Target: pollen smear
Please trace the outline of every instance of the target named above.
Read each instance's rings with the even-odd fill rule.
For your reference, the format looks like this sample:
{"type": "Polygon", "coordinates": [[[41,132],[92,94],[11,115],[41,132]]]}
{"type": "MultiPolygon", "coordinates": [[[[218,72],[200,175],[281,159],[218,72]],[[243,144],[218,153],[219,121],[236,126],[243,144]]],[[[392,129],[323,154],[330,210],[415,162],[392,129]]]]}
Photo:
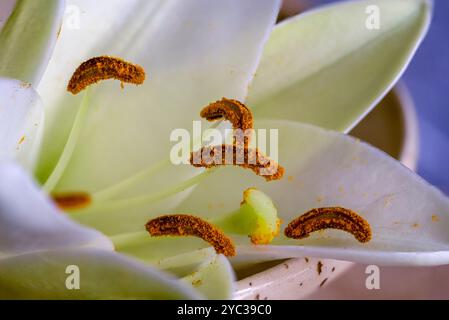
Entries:
{"type": "Polygon", "coordinates": [[[203,147],[198,151],[191,153],[190,162],[192,166],[199,168],[205,168],[209,169],[215,167],[229,165],[238,166],[243,168],[252,170],[255,174],[265,178],[268,181],[278,180],[282,178],[285,172],[284,168],[263,154],[257,149],[253,149],[236,145],[222,145],[218,146],[211,146],[203,147]]]}
{"type": "Polygon", "coordinates": [[[130,83],[138,85],[143,84],[146,76],[145,71],[141,66],[130,63],[118,58],[105,56],[101,56],[90,59],[79,66],[73,75],[67,87],[68,91],[75,95],[79,93],[89,86],[103,80],[114,79],[121,81],[121,83],[130,83]]]}
{"type": "Polygon", "coordinates": [[[73,210],[82,209],[90,205],[92,201],[91,197],[88,193],[80,192],[70,193],[53,194],[52,197],[57,206],[62,210],[73,210]]]}
{"type": "Polygon", "coordinates": [[[221,98],[223,99],[210,104],[201,111],[200,116],[210,121],[215,121],[224,119],[232,123],[234,131],[234,144],[238,144],[248,146],[253,132],[254,122],[251,110],[244,104],[236,100],[221,98]]]}
{"type": "Polygon", "coordinates": [[[294,239],[303,239],[308,237],[312,233],[320,230],[331,229],[337,229],[351,233],[360,243],[366,243],[370,241],[372,237],[371,227],[367,221],[359,215],[351,210],[339,207],[333,207],[331,208],[325,208],[313,209],[290,223],[284,232],[286,237],[294,239]]]}
{"type": "Polygon", "coordinates": [[[232,240],[227,237],[223,232],[210,223],[198,217],[187,215],[166,215],[153,219],[146,224],[146,229],[150,234],[150,235],[155,237],[164,236],[192,236],[200,238],[211,244],[214,248],[217,254],[222,254],[226,256],[236,256],[236,250],[232,240]]]}

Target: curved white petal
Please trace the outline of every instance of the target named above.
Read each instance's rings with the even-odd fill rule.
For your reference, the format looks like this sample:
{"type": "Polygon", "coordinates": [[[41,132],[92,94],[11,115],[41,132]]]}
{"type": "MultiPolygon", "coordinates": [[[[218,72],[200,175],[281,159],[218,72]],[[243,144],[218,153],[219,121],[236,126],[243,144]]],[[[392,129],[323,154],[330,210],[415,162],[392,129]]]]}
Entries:
{"type": "Polygon", "coordinates": [[[75,250],[62,250],[32,253],[0,260],[0,299],[138,299],[200,299],[200,295],[190,287],[166,274],[115,253],[102,250],[86,249],[77,249],[75,250]]]}
{"type": "Polygon", "coordinates": [[[109,250],[113,249],[112,243],[104,236],[98,232],[81,226],[72,221],[63,213],[56,209],[50,201],[38,188],[18,165],[4,161],[0,163],[0,257],[23,254],[38,251],[83,247],[99,248],[109,250]]]}
{"type": "Polygon", "coordinates": [[[41,135],[44,117],[41,101],[38,95],[30,85],[21,81],[4,78],[0,78],[0,94],[1,98],[0,105],[0,159],[8,158],[16,161],[31,171],[35,164],[37,154],[41,140],[41,135]]]}
{"type": "Polygon", "coordinates": [[[251,84],[247,101],[259,118],[293,120],[312,124],[329,129],[347,132],[369,112],[391,88],[402,74],[427,31],[430,21],[431,6],[428,0],[364,0],[338,3],[308,12],[286,21],[276,27],[267,43],[262,60],[253,83],[251,84]],[[378,29],[375,21],[379,21],[378,29]]]}
{"type": "Polygon", "coordinates": [[[200,239],[168,237],[162,238],[151,238],[148,234],[146,236],[130,245],[121,245],[117,244],[117,250],[123,253],[137,258],[156,267],[161,270],[168,272],[178,277],[182,277],[183,281],[191,285],[198,290],[209,299],[230,299],[234,292],[235,273],[227,258],[221,255],[217,255],[212,247],[200,239]],[[205,247],[204,249],[195,249],[205,247]]]}
{"type": "Polygon", "coordinates": [[[259,121],[259,128],[279,128],[279,161],[286,169],[286,177],[278,182],[267,183],[247,170],[236,168],[225,168],[199,185],[190,196],[176,211],[193,213],[205,216],[218,215],[235,210],[241,200],[241,192],[249,187],[257,187],[271,197],[277,206],[285,227],[287,222],[315,207],[341,206],[353,209],[367,219],[373,229],[373,240],[367,244],[360,244],[350,235],[341,231],[331,230],[321,233],[316,233],[304,240],[287,240],[283,236],[275,240],[272,246],[247,246],[248,240],[243,238],[235,239],[241,245],[236,259],[251,260],[255,261],[306,256],[328,258],[383,265],[430,265],[449,264],[449,201],[442,193],[386,154],[353,138],[308,125],[285,121],[259,121]]]}
{"type": "MultiPolygon", "coordinates": [[[[64,0],[17,0],[11,14],[8,19],[0,30],[0,76],[18,79],[31,83],[35,86],[37,86],[46,68],[58,37],[64,11],[64,0]]],[[[2,4],[6,9],[12,3],[8,3],[2,4]]]]}
{"type": "MultiPolygon", "coordinates": [[[[148,261],[152,264],[156,265],[158,269],[171,273],[179,277],[185,277],[195,272],[206,261],[211,261],[215,259],[217,255],[213,247],[209,247],[207,248],[201,249],[193,251],[178,255],[172,255],[165,258],[157,261],[153,260],[155,258],[149,256],[145,257],[141,255],[136,258],[142,259],[148,261]]],[[[133,256],[132,251],[125,253],[133,256]]]]}
{"type": "Polygon", "coordinates": [[[192,285],[195,289],[202,293],[207,299],[218,300],[224,300],[231,299],[234,293],[235,287],[234,289],[235,275],[234,270],[226,257],[222,255],[216,255],[213,259],[205,261],[201,267],[194,273],[187,276],[182,279],[185,283],[192,285]]]}
{"type": "MultiPolygon", "coordinates": [[[[118,56],[143,66],[147,72],[147,80],[142,87],[127,86],[123,91],[116,81],[104,82],[95,87],[86,125],[72,160],[59,186],[60,189],[82,189],[95,190],[106,187],[168,157],[171,146],[170,134],[174,128],[192,129],[192,120],[198,120],[201,107],[223,96],[243,99],[262,52],[264,43],[272,29],[279,4],[279,0],[219,1],[197,0],[129,1],[71,1],[68,6],[77,5],[81,13],[79,29],[70,29],[66,22],[49,68],[39,89],[47,109],[48,117],[44,148],[45,152],[39,170],[39,177],[43,179],[48,175],[63,146],[82,95],[75,97],[66,92],[66,86],[73,72],[84,61],[96,55],[118,56]],[[103,23],[98,23],[98,16],[103,23]]],[[[187,177],[181,174],[180,179],[187,177]]]]}

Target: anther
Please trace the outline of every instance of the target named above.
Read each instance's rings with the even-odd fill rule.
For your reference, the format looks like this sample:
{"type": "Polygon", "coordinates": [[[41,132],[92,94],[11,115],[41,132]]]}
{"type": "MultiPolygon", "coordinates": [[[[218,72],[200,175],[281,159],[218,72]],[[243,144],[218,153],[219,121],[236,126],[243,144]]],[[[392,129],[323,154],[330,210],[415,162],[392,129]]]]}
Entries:
{"type": "Polygon", "coordinates": [[[268,181],[278,180],[282,178],[285,171],[283,167],[267,157],[258,150],[235,145],[221,145],[219,146],[211,146],[203,147],[198,151],[191,153],[190,163],[195,167],[208,169],[219,166],[230,165],[238,166],[243,168],[252,170],[256,174],[263,177],[268,181]]]}
{"type": "Polygon", "coordinates": [[[313,232],[326,229],[337,229],[351,233],[360,243],[366,243],[370,241],[372,237],[371,227],[367,221],[356,213],[348,209],[337,207],[325,208],[313,209],[290,223],[284,232],[286,237],[296,239],[301,239],[306,238],[313,232]]]}
{"type": "Polygon", "coordinates": [[[208,121],[227,120],[232,123],[234,131],[234,144],[243,144],[244,146],[248,146],[253,132],[253,128],[254,124],[252,112],[248,107],[239,101],[223,98],[222,100],[212,103],[203,109],[200,114],[201,117],[207,119],[208,121]]]}
{"type": "Polygon", "coordinates": [[[79,66],[73,75],[67,87],[68,91],[75,95],[82,91],[89,86],[102,80],[113,79],[119,80],[122,83],[130,83],[138,85],[142,84],[145,80],[146,75],[144,70],[141,66],[130,63],[118,58],[102,56],[90,59],[79,66]]]}
{"type": "Polygon", "coordinates": [[[201,117],[206,119],[209,121],[213,121],[225,119],[231,122],[234,129],[240,129],[242,130],[253,129],[253,117],[251,112],[249,108],[241,102],[234,100],[223,98],[222,100],[212,103],[206,107],[201,111],[201,117]]]}
{"type": "Polygon", "coordinates": [[[88,193],[80,192],[74,193],[68,193],[52,194],[52,198],[58,207],[62,210],[73,210],[82,209],[90,205],[92,201],[91,197],[88,193]]]}
{"type": "Polygon", "coordinates": [[[210,223],[198,217],[187,215],[166,215],[153,219],[146,224],[146,228],[150,235],[155,237],[164,236],[193,236],[201,238],[212,245],[217,253],[227,256],[236,256],[236,251],[233,242],[220,230],[210,223]]]}

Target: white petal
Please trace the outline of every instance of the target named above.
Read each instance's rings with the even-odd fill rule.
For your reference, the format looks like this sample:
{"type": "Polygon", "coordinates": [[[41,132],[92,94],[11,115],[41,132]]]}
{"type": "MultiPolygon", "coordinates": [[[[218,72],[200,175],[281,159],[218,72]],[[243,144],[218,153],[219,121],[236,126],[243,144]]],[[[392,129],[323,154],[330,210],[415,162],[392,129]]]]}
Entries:
{"type": "Polygon", "coordinates": [[[247,102],[252,107],[258,117],[293,120],[312,124],[329,129],[347,132],[370,111],[391,88],[404,71],[427,31],[430,21],[431,6],[428,0],[366,0],[342,2],[311,11],[282,23],[275,28],[267,44],[262,61],[250,90],[247,102]],[[372,19],[377,13],[380,22],[379,29],[370,29],[372,19]]]}
{"type": "Polygon", "coordinates": [[[63,213],[56,209],[53,205],[22,170],[19,166],[9,162],[0,162],[0,257],[53,249],[59,249],[81,247],[91,247],[112,250],[112,243],[104,236],[96,231],[82,227],[73,222],[63,213]]]}
{"type": "Polygon", "coordinates": [[[146,240],[132,246],[126,247],[118,247],[119,251],[145,261],[161,270],[168,272],[178,277],[182,277],[182,280],[192,286],[209,299],[230,299],[234,292],[235,273],[227,258],[221,255],[217,255],[214,249],[210,247],[204,249],[196,250],[193,248],[198,247],[207,246],[207,244],[201,243],[201,240],[189,238],[176,238],[154,239],[151,245],[151,237],[147,235],[146,240]],[[187,249],[190,247],[191,251],[181,254],[175,252],[181,248],[187,249]],[[160,259],[161,255],[165,257],[160,259]],[[166,245],[170,243],[173,245],[166,245]]]}
{"type": "Polygon", "coordinates": [[[20,81],[4,78],[0,78],[0,95],[2,98],[0,102],[0,159],[8,158],[17,161],[23,166],[31,171],[35,163],[38,150],[41,140],[41,135],[44,117],[41,100],[38,95],[30,85],[20,81]]]}
{"type": "Polygon", "coordinates": [[[222,255],[216,255],[213,259],[205,262],[199,270],[192,274],[183,278],[183,281],[191,285],[208,299],[217,300],[227,300],[232,298],[235,288],[234,290],[235,273],[227,258],[222,255]]]}
{"type": "Polygon", "coordinates": [[[0,260],[0,298],[5,299],[197,299],[202,297],[196,292],[182,282],[152,268],[139,263],[133,259],[127,258],[115,253],[102,250],[84,249],[32,253],[0,260]],[[73,290],[72,286],[78,284],[77,277],[79,271],[79,290],[73,290]]]}
{"type": "MultiPolygon", "coordinates": [[[[0,75],[25,81],[37,86],[46,68],[56,42],[61,24],[64,11],[64,0],[36,0],[34,1],[17,1],[11,15],[0,30],[0,75]]],[[[6,1],[9,3],[2,4],[5,10],[11,5],[11,1],[6,1]]]]}
{"type": "Polygon", "coordinates": [[[82,0],[66,0],[66,12],[59,37],[47,69],[37,90],[43,98],[46,110],[45,151],[39,167],[39,174],[46,177],[54,165],[65,143],[78,108],[81,103],[82,96],[72,97],[66,92],[67,84],[77,67],[84,61],[96,55],[118,54],[112,51],[104,45],[114,43],[118,39],[110,39],[120,34],[124,34],[119,40],[127,39],[129,35],[122,33],[135,13],[140,11],[139,4],[144,7],[158,2],[152,1],[146,4],[138,0],[130,0],[125,2],[120,0],[102,0],[98,1],[82,0]],[[101,19],[101,23],[97,22],[101,19]]]}
{"type": "MultiPolygon", "coordinates": [[[[313,208],[342,206],[354,210],[367,219],[373,229],[373,240],[366,245],[359,244],[349,233],[333,230],[315,234],[304,240],[287,240],[283,236],[274,241],[272,246],[240,246],[237,258],[256,261],[294,257],[310,256],[384,265],[430,265],[449,264],[449,201],[442,193],[396,161],[378,150],[350,137],[308,125],[284,121],[268,121],[263,123],[259,122],[259,128],[279,128],[279,161],[286,169],[286,177],[278,182],[267,183],[247,170],[236,168],[225,168],[199,185],[188,200],[178,208],[178,212],[192,212],[206,216],[216,215],[235,210],[241,200],[241,192],[249,187],[256,187],[269,195],[277,206],[282,220],[287,223],[313,208]],[[216,209],[211,213],[210,206],[216,209]]],[[[241,244],[247,242],[244,238],[235,240],[241,244]]]]}
{"type": "Polygon", "coordinates": [[[148,235],[143,235],[140,241],[134,237],[135,242],[126,246],[118,245],[117,250],[127,255],[129,255],[156,267],[161,270],[168,272],[178,277],[182,277],[185,282],[188,283],[198,290],[209,299],[230,299],[234,292],[234,286],[235,276],[234,271],[226,257],[216,254],[215,250],[202,240],[193,238],[168,237],[160,238],[152,238],[148,235]]]}
{"type": "Polygon", "coordinates": [[[39,170],[39,177],[45,177],[53,165],[64,143],[80,98],[72,96],[64,90],[72,74],[82,61],[97,55],[106,55],[118,56],[143,66],[148,76],[144,86],[128,86],[123,91],[117,82],[109,81],[96,87],[84,133],[59,188],[94,190],[107,186],[169,157],[171,131],[176,128],[192,129],[192,121],[199,118],[198,114],[202,107],[210,102],[225,96],[242,99],[246,96],[247,87],[254,73],[263,49],[263,45],[272,29],[279,4],[279,0],[219,1],[197,0],[171,0],[144,2],[103,1],[94,4],[90,1],[75,1],[81,12],[81,28],[75,31],[65,27],[62,33],[48,72],[39,90],[43,98],[49,114],[44,148],[46,152],[39,170]],[[97,23],[100,16],[103,23],[97,23]]]}

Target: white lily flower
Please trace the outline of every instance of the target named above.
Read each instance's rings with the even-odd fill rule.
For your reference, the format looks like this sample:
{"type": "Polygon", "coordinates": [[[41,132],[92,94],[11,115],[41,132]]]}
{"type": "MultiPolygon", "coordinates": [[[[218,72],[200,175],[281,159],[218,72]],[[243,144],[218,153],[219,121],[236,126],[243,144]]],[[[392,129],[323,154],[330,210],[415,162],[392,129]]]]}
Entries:
{"type": "MultiPolygon", "coordinates": [[[[77,10],[79,26],[70,24],[67,15],[60,34],[58,22],[62,14],[63,1],[45,1],[52,4],[36,6],[25,0],[19,0],[10,18],[0,32],[0,67],[0,76],[31,82],[31,86],[6,78],[0,78],[0,120],[1,159],[12,159],[27,168],[48,194],[83,192],[92,200],[87,207],[61,215],[14,164],[0,164],[0,269],[0,286],[17,297],[73,297],[64,287],[66,264],[79,264],[86,274],[82,283],[86,284],[76,298],[116,297],[100,291],[119,292],[132,298],[199,297],[188,284],[192,285],[208,298],[228,298],[232,295],[234,275],[227,260],[199,239],[151,238],[144,229],[146,221],[166,213],[188,212],[210,220],[236,210],[246,189],[256,187],[272,198],[283,221],[288,222],[312,208],[342,206],[356,211],[371,224],[374,239],[362,245],[345,233],[329,230],[302,240],[293,240],[280,236],[269,245],[251,245],[246,234],[229,233],[237,247],[237,256],[231,259],[235,267],[262,261],[308,256],[384,265],[437,265],[449,263],[449,201],[443,194],[382,152],[334,130],[347,132],[387,93],[403,72],[427,30],[431,11],[429,1],[376,0],[351,2],[327,7],[293,18],[273,28],[279,8],[279,0],[212,1],[208,0],[131,1],[111,0],[101,3],[84,0],[69,0],[66,4],[77,10]],[[177,166],[170,163],[170,132],[177,128],[190,128],[201,107],[224,96],[246,102],[254,112],[256,128],[279,129],[279,159],[289,178],[270,183],[237,168],[202,171],[189,166],[177,166]],[[77,96],[67,93],[66,87],[74,71],[84,61],[100,55],[118,56],[143,66],[150,76],[143,86],[122,89],[113,81],[102,83],[77,96]],[[378,30],[366,29],[366,6],[376,4],[382,13],[382,27],[378,30]],[[32,24],[45,24],[46,28],[23,29],[27,17],[33,10],[40,13],[32,24]],[[28,39],[36,39],[35,54],[17,55],[28,39]],[[184,279],[178,282],[144,264],[150,264],[184,279]],[[116,251],[138,258],[141,263],[113,252],[112,242],[116,251]],[[96,286],[95,275],[103,273],[105,281],[96,286]],[[108,283],[118,273],[124,273],[118,282],[108,283]],[[39,287],[41,293],[24,291],[39,287]]],[[[260,209],[271,211],[271,203],[265,203],[260,209]]]]}

